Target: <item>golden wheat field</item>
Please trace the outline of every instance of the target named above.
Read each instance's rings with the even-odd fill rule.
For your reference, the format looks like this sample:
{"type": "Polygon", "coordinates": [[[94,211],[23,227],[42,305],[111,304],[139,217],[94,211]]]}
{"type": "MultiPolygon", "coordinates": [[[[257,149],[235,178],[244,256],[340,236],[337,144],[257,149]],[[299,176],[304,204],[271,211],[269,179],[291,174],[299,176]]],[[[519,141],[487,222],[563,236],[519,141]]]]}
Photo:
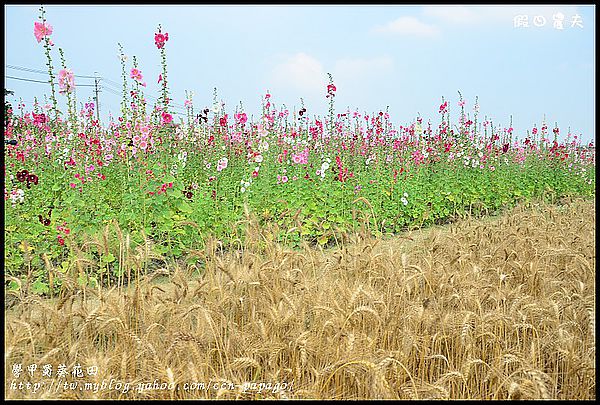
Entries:
{"type": "MultiPolygon", "coordinates": [[[[569,200],[555,206],[538,203],[516,207],[497,217],[463,219],[450,225],[411,231],[396,237],[375,239],[357,234],[327,251],[307,246],[301,250],[288,249],[274,242],[272,232],[249,220],[247,241],[234,251],[224,252],[215,240],[204,249],[189,253],[198,259],[194,264],[165,263],[130,286],[117,285],[94,289],[77,287],[76,281],[64,278],[62,295],[48,299],[22,294],[5,303],[5,398],[128,399],[377,399],[595,399],[595,201],[569,200]]],[[[160,263],[150,244],[139,247],[124,246],[126,238],[119,229],[108,228],[94,243],[119,248],[119,258],[137,272],[149,262],[160,263]]],[[[95,264],[81,259],[76,271],[93,271],[95,264]]]]}

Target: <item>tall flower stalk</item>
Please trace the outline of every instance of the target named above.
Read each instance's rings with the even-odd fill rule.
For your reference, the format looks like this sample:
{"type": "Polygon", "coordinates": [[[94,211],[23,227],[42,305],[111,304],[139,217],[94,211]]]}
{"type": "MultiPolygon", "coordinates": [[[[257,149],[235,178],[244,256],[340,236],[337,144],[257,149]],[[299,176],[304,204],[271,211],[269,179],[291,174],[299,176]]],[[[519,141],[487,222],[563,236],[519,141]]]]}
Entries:
{"type": "Polygon", "coordinates": [[[475,101],[474,108],[473,106],[474,116],[474,122],[473,126],[474,130],[474,136],[476,137],[480,136],[480,130],[478,133],[478,125],[477,127],[478,121],[477,122],[479,111],[478,96],[476,96],[475,101]]]}
{"type": "Polygon", "coordinates": [[[166,52],[164,46],[169,38],[168,33],[162,34],[162,29],[159,23],[158,29],[158,33],[155,33],[155,44],[160,51],[162,69],[162,73],[159,77],[159,83],[163,82],[162,83],[162,93],[161,100],[163,109],[163,113],[168,114],[169,95],[168,88],[167,73],[166,52]]]}
{"type": "Polygon", "coordinates": [[[127,86],[127,75],[126,68],[127,56],[124,54],[122,45],[118,42],[119,52],[119,57],[121,64],[122,69],[123,87],[123,91],[121,105],[121,115],[124,122],[128,121],[127,120],[128,111],[127,104],[127,93],[128,95],[127,86]]]}
{"type": "Polygon", "coordinates": [[[146,114],[146,105],[143,93],[141,87],[146,87],[146,83],[143,81],[143,77],[141,71],[139,70],[137,60],[135,56],[133,56],[133,67],[131,70],[131,78],[134,80],[134,84],[132,92],[132,101],[131,105],[133,118],[134,122],[140,117],[145,118],[146,114]]]}
{"type": "Polygon", "coordinates": [[[76,101],[75,90],[74,75],[72,71],[67,68],[64,56],[63,50],[59,47],[59,52],[61,60],[62,69],[59,73],[59,93],[66,95],[67,99],[67,103],[69,119],[75,126],[77,118],[76,115],[76,101]]]}
{"type": "Polygon", "coordinates": [[[47,64],[49,75],[49,80],[51,87],[51,98],[55,119],[58,118],[59,111],[57,101],[55,95],[55,86],[54,79],[55,77],[53,72],[52,59],[50,54],[51,48],[54,45],[51,40],[50,37],[53,31],[52,25],[48,24],[45,18],[45,11],[43,7],[40,7],[40,17],[41,23],[37,22],[34,23],[34,35],[39,43],[44,40],[45,53],[48,60],[47,64]]]}
{"type": "Polygon", "coordinates": [[[337,89],[333,82],[333,78],[331,74],[327,73],[329,79],[329,83],[327,87],[327,95],[326,97],[330,99],[329,102],[329,117],[328,128],[329,136],[333,136],[334,120],[333,122],[334,112],[334,101],[335,93],[337,89]]]}
{"type": "Polygon", "coordinates": [[[193,131],[194,127],[194,118],[193,99],[192,101],[193,96],[193,92],[188,92],[187,90],[185,91],[186,97],[186,101],[185,99],[184,105],[186,109],[187,117],[187,123],[190,130],[190,135],[193,131]]]}

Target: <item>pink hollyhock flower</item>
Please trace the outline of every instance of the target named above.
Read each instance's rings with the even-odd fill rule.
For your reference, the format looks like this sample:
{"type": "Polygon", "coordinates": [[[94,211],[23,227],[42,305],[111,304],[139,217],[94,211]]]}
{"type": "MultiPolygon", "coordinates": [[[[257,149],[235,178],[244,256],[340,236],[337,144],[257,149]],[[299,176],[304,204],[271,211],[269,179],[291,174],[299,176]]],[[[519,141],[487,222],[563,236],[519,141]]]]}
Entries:
{"type": "Polygon", "coordinates": [[[58,79],[59,89],[59,93],[63,94],[65,93],[69,93],[73,90],[75,85],[74,80],[74,75],[72,71],[67,69],[63,69],[59,71],[58,79]]]}
{"type": "Polygon", "coordinates": [[[226,168],[227,168],[228,164],[228,160],[225,156],[218,161],[217,168],[217,170],[220,171],[226,168]]]}
{"type": "Polygon", "coordinates": [[[292,160],[294,164],[307,164],[308,162],[308,147],[301,152],[292,156],[292,160]]]}
{"type": "Polygon", "coordinates": [[[150,132],[150,128],[149,125],[143,125],[145,126],[141,126],[140,129],[141,134],[145,136],[148,136],[150,132]]]}
{"type": "Polygon", "coordinates": [[[42,41],[41,40],[47,36],[51,35],[53,31],[53,29],[51,25],[45,22],[42,23],[38,22],[34,22],[34,35],[38,43],[42,41]]]}
{"type": "Polygon", "coordinates": [[[130,74],[131,78],[141,81],[143,78],[143,77],[140,70],[136,68],[132,68],[130,74]]]}

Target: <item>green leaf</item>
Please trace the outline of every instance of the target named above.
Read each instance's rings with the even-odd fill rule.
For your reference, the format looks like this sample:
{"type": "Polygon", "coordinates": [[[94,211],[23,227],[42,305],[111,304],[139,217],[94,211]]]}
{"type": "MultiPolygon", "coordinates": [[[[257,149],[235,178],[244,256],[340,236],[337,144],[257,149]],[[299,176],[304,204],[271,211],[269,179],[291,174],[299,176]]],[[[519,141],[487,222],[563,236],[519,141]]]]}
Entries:
{"type": "Polygon", "coordinates": [[[181,211],[185,213],[192,213],[193,211],[193,209],[186,201],[182,200],[178,200],[176,204],[176,207],[181,211]]]}
{"type": "Polygon", "coordinates": [[[104,263],[111,263],[115,261],[116,259],[112,253],[108,253],[108,255],[103,255],[101,259],[101,262],[104,263]]]}
{"type": "Polygon", "coordinates": [[[49,292],[49,288],[47,284],[43,282],[38,279],[32,285],[32,292],[36,294],[41,294],[49,292]]]}
{"type": "Polygon", "coordinates": [[[11,280],[9,284],[8,289],[11,291],[16,291],[20,289],[19,283],[18,283],[13,280],[11,280]]]}
{"type": "Polygon", "coordinates": [[[87,284],[88,278],[86,275],[79,275],[77,279],[79,285],[81,286],[85,286],[87,284]]]}
{"type": "Polygon", "coordinates": [[[60,272],[65,273],[68,271],[70,264],[68,261],[63,261],[58,269],[60,272]]]}
{"type": "Polygon", "coordinates": [[[96,277],[93,276],[89,278],[89,286],[92,288],[96,288],[98,285],[98,281],[96,277]]]}

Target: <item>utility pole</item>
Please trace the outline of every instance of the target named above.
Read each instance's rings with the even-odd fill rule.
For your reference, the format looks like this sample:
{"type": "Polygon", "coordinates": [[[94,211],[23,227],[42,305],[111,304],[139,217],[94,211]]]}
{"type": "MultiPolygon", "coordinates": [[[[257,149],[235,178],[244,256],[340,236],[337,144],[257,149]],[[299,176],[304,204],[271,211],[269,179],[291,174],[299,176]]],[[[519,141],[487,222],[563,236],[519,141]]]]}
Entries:
{"type": "Polygon", "coordinates": [[[97,76],[97,72],[94,72],[95,76],[94,78],[95,84],[95,94],[96,110],[98,123],[100,122],[99,105],[99,100],[98,95],[99,91],[98,87],[99,79],[97,76]]]}

